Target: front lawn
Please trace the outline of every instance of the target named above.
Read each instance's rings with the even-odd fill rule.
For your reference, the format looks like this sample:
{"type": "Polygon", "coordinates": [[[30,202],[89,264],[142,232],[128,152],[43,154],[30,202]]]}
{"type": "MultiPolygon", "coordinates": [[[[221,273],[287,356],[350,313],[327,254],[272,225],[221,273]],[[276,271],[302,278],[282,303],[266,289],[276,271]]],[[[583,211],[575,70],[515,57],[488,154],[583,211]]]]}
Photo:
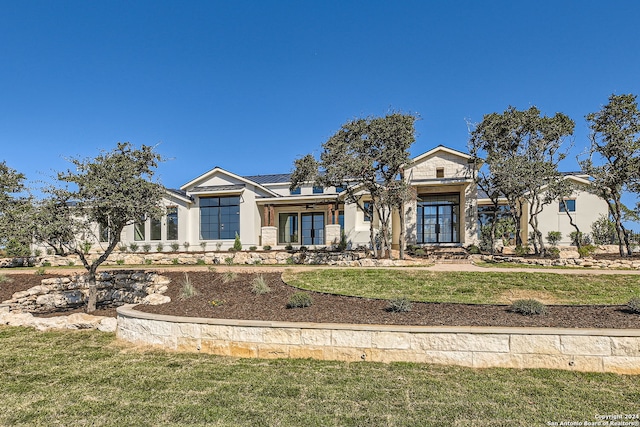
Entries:
{"type": "Polygon", "coordinates": [[[283,273],[283,280],[290,285],[309,290],[362,297],[388,299],[402,295],[414,301],[484,304],[504,304],[518,297],[539,299],[551,304],[581,305],[588,304],[618,305],[627,303],[631,298],[640,296],[640,275],[630,275],[564,274],[531,272],[437,272],[421,270],[379,269],[319,269],[310,271],[296,271],[288,270],[283,273]]]}
{"type": "Polygon", "coordinates": [[[640,397],[640,380],[632,376],[543,370],[475,369],[404,363],[395,364],[326,362],[306,360],[266,360],[226,358],[207,355],[149,351],[116,342],[113,335],[96,332],[43,332],[21,328],[0,327],[0,425],[23,426],[323,426],[466,426],[546,425],[550,422],[596,421],[597,414],[637,414],[640,397]]]}

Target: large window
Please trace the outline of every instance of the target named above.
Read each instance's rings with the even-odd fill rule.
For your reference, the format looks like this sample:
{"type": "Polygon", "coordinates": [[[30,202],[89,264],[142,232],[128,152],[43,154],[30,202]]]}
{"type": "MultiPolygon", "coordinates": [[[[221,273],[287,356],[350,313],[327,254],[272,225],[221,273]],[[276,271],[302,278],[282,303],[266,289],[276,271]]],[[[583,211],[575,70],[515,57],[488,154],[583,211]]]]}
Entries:
{"type": "Polygon", "coordinates": [[[459,234],[459,194],[444,194],[442,195],[432,195],[420,196],[417,206],[417,243],[457,243],[460,241],[459,234]]]}
{"type": "Polygon", "coordinates": [[[144,241],[145,239],[145,228],[146,222],[144,218],[142,218],[134,223],[134,241],[144,241]]]}
{"type": "Polygon", "coordinates": [[[283,244],[294,243],[298,243],[298,213],[279,213],[279,243],[283,244]]]}
{"type": "Polygon", "coordinates": [[[210,197],[200,198],[200,240],[234,239],[236,234],[240,232],[240,198],[237,196],[229,197],[210,197]]]}
{"type": "Polygon", "coordinates": [[[561,201],[559,203],[559,212],[566,212],[565,209],[565,203],[566,205],[566,210],[569,212],[575,212],[576,208],[576,200],[574,199],[566,199],[568,200],[561,201]]]}
{"type": "Polygon", "coordinates": [[[150,240],[154,241],[163,239],[162,238],[161,227],[161,219],[157,218],[151,218],[150,223],[150,240]]]}
{"type": "Polygon", "coordinates": [[[178,240],[178,207],[167,207],[167,215],[166,219],[167,223],[167,233],[166,240],[178,240]]]}

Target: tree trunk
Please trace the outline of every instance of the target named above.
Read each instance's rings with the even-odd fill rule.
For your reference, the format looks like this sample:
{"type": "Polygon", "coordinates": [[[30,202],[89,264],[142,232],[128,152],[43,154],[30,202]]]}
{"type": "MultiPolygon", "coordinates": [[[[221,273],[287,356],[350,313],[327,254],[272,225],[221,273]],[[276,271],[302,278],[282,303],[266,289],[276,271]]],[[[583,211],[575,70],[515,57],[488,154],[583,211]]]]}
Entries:
{"type": "Polygon", "coordinates": [[[561,199],[562,205],[563,203],[564,210],[567,215],[569,219],[570,224],[576,231],[578,237],[576,240],[576,245],[579,253],[582,246],[581,232],[579,228],[575,222],[574,221],[572,216],[568,209],[568,207],[565,200],[561,199]]]}
{"type": "Polygon", "coordinates": [[[617,200],[614,200],[614,207],[613,214],[617,231],[619,243],[619,252],[621,257],[625,257],[625,248],[627,253],[627,257],[632,255],[629,239],[623,224],[622,223],[622,214],[620,204],[617,200]]]}
{"type": "Polygon", "coordinates": [[[92,268],[88,274],[88,299],[86,311],[87,313],[91,313],[96,310],[97,302],[97,290],[95,269],[92,268]]]}
{"type": "Polygon", "coordinates": [[[399,258],[404,261],[404,242],[405,230],[404,232],[405,226],[405,206],[402,202],[400,206],[399,219],[400,230],[399,237],[399,258]]]}

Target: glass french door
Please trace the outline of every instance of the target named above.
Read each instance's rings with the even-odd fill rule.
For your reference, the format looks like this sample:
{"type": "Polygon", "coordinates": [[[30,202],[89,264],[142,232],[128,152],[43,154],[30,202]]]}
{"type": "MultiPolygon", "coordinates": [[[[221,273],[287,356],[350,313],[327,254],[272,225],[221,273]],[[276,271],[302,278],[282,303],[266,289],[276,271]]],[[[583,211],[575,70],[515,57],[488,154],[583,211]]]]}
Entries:
{"type": "Polygon", "coordinates": [[[425,197],[418,204],[417,227],[417,237],[418,243],[430,244],[441,243],[459,243],[459,196],[455,195],[447,196],[425,197]]]}
{"type": "Polygon", "coordinates": [[[325,221],[324,218],[324,213],[303,213],[301,216],[301,231],[302,239],[301,244],[305,246],[314,245],[325,245],[324,230],[325,221]]]}

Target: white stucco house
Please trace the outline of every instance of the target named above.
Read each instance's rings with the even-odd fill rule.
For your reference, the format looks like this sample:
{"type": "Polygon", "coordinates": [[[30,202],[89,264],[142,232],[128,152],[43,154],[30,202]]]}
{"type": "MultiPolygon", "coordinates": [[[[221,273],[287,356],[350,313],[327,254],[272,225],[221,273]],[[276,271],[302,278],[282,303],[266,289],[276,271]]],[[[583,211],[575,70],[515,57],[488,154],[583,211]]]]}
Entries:
{"type": "MultiPolygon", "coordinates": [[[[369,218],[353,204],[345,203],[343,189],[331,187],[325,188],[314,187],[311,183],[290,192],[290,174],[241,176],[218,166],[192,179],[178,189],[167,191],[163,201],[167,214],[160,220],[149,219],[126,228],[121,237],[122,242],[166,246],[176,242],[182,245],[186,242],[196,250],[203,246],[208,250],[232,248],[237,232],[244,248],[269,246],[283,249],[286,245],[314,247],[329,246],[339,241],[342,229],[351,247],[368,246],[370,219],[377,225],[377,218],[369,218]]],[[[478,242],[478,207],[487,201],[480,198],[473,180],[471,155],[443,146],[439,146],[414,158],[404,172],[405,179],[416,189],[417,199],[406,205],[406,243],[421,245],[467,246],[478,242]]],[[[606,204],[586,191],[578,191],[571,199],[569,206],[581,226],[587,231],[600,214],[607,214],[606,204]]],[[[572,230],[565,213],[559,214],[557,206],[548,206],[540,217],[542,231],[561,231],[566,240],[572,230]]],[[[399,213],[395,211],[392,220],[393,245],[397,247],[400,234],[399,213]]],[[[584,177],[572,177],[587,187],[590,182],[584,177]]],[[[361,199],[366,202],[367,194],[361,199]]]]}

